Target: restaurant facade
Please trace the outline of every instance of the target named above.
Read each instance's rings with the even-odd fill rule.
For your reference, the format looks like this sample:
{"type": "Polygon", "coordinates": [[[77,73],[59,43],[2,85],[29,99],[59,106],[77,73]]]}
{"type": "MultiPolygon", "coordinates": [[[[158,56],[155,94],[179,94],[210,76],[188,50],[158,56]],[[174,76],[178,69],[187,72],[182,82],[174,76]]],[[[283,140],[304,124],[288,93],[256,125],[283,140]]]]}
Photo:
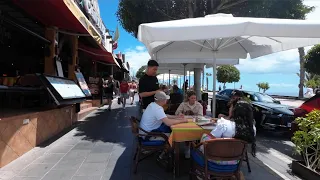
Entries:
{"type": "Polygon", "coordinates": [[[11,0],[0,4],[0,49],[2,56],[0,60],[0,167],[4,166],[38,145],[44,142],[69,127],[104,103],[103,93],[101,87],[101,82],[106,75],[111,75],[118,71],[123,71],[112,52],[114,44],[108,30],[101,20],[97,1],[59,0],[48,0],[44,1],[32,0],[11,0]]]}

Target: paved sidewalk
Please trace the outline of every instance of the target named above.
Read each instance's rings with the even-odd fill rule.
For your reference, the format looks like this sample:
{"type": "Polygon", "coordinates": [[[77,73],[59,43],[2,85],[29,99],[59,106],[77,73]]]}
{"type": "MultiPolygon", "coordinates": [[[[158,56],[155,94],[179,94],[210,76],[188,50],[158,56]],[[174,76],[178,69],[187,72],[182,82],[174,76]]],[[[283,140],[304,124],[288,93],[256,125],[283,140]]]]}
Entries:
{"type": "MultiPolygon", "coordinates": [[[[134,147],[134,139],[131,133],[129,117],[138,115],[138,108],[135,106],[129,106],[124,110],[116,104],[114,109],[109,113],[105,108],[101,108],[88,116],[84,121],[61,137],[40,147],[36,147],[15,161],[0,169],[0,179],[3,180],[105,180],[109,179],[116,180],[164,179],[173,179],[172,174],[167,172],[158,165],[153,157],[141,162],[139,166],[137,175],[132,175],[132,163],[134,147]]],[[[284,179],[276,174],[262,162],[257,158],[251,158],[251,162],[252,173],[249,174],[245,163],[244,162],[243,171],[247,180],[269,180],[284,179]]],[[[189,179],[187,174],[189,161],[183,160],[181,163],[181,172],[182,176],[176,179],[189,179]]]]}

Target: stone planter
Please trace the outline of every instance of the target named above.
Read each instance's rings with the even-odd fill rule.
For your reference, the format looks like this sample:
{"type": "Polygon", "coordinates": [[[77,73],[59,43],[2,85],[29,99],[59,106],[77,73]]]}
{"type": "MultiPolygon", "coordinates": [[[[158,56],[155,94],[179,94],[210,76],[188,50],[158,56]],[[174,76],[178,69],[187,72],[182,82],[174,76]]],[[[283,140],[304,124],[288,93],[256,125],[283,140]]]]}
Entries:
{"type": "Polygon", "coordinates": [[[304,162],[300,161],[293,161],[292,164],[292,172],[297,175],[304,178],[304,179],[311,180],[319,180],[320,178],[320,172],[316,172],[306,167],[304,162]]]}

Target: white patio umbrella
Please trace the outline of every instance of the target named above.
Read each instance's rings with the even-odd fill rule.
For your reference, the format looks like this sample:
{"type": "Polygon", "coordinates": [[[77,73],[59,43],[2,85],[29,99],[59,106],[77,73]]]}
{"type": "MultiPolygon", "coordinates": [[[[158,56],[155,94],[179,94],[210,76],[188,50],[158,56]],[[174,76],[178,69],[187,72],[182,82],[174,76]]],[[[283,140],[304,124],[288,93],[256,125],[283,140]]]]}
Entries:
{"type": "MultiPolygon", "coordinates": [[[[252,59],[254,58],[273,53],[301,47],[309,46],[320,43],[320,21],[282,19],[252,18],[234,17],[229,14],[215,14],[200,18],[194,18],[154,23],[142,24],[139,26],[138,39],[145,44],[151,57],[161,63],[185,63],[198,58],[203,63],[210,64],[202,61],[211,61],[213,68],[213,92],[216,88],[216,71],[217,59],[238,58],[246,58],[248,53],[252,59]]],[[[213,96],[213,101],[212,114],[215,115],[215,96],[213,96]]]]}

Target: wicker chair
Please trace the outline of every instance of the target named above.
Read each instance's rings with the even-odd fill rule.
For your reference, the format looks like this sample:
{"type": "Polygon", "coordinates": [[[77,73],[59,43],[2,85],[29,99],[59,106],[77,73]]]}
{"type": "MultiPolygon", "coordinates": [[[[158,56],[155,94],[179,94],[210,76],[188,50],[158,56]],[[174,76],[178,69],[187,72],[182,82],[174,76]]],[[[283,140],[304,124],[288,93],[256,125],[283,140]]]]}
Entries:
{"type": "MultiPolygon", "coordinates": [[[[152,132],[148,132],[143,129],[139,127],[139,120],[135,117],[131,117],[130,120],[132,128],[132,133],[136,136],[136,140],[137,144],[136,151],[134,157],[135,162],[134,173],[137,173],[138,163],[157,152],[164,151],[172,152],[170,150],[170,146],[168,141],[168,137],[165,134],[161,133],[152,132]],[[145,137],[160,137],[164,140],[155,140],[149,141],[151,140],[145,140],[145,137]]],[[[171,160],[168,164],[172,164],[171,160]]]]}
{"type": "Polygon", "coordinates": [[[191,152],[191,162],[190,179],[196,179],[197,176],[203,179],[213,179],[220,178],[224,179],[233,178],[240,179],[240,168],[246,151],[247,143],[244,141],[231,138],[219,138],[203,142],[197,145],[193,144],[193,148],[191,152]],[[237,164],[231,165],[223,165],[215,163],[214,161],[234,161],[234,160],[239,162],[237,164]],[[199,149],[202,144],[205,152],[203,154],[199,149]]]}

